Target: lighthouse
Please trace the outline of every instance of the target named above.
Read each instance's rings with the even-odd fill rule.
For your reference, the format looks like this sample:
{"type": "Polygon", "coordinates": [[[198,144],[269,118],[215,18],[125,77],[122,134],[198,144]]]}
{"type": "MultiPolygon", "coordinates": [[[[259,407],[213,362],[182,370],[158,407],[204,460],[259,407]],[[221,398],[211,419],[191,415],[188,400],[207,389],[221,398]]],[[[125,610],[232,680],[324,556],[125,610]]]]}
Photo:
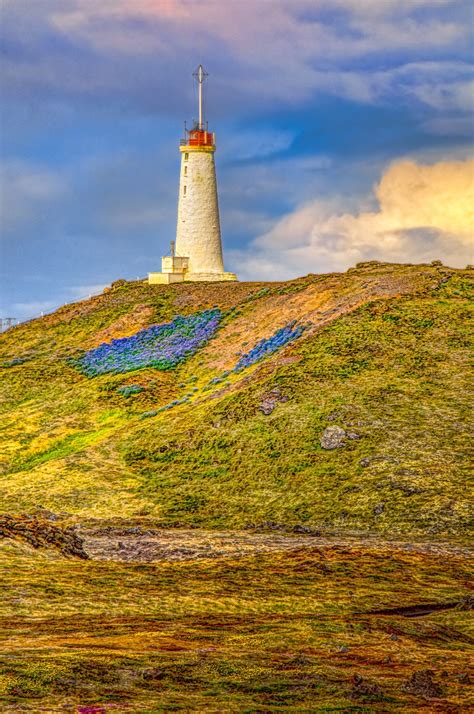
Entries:
{"type": "Polygon", "coordinates": [[[237,276],[224,270],[219,213],[215,162],[214,157],[216,149],[215,134],[209,131],[207,122],[204,118],[203,95],[203,84],[208,74],[200,64],[194,74],[198,89],[198,120],[194,122],[192,129],[188,130],[185,124],[184,137],[180,143],[181,165],[179,187],[176,240],[171,243],[170,255],[162,257],[162,272],[149,273],[149,284],[166,284],[187,281],[237,281],[237,276]]]}

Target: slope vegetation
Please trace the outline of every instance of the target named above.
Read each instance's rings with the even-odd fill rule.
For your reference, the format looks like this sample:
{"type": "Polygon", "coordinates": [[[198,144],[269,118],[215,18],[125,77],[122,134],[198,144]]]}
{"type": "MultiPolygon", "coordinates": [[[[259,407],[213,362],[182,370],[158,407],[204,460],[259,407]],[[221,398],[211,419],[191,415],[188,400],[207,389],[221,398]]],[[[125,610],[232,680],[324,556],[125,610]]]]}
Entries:
{"type": "Polygon", "coordinates": [[[401,265],[366,263],[342,274],[310,275],[289,282],[152,286],[139,282],[117,281],[101,295],[60,309],[52,314],[11,329],[0,337],[2,454],[0,460],[3,513],[52,511],[71,521],[98,518],[223,528],[303,526],[331,530],[352,530],[463,538],[467,529],[468,407],[468,347],[469,295],[473,273],[437,265],[401,265]],[[111,349],[123,351],[110,369],[100,361],[111,349]],[[168,339],[159,362],[154,357],[162,335],[168,339]],[[86,356],[96,373],[84,369],[86,356]]]}

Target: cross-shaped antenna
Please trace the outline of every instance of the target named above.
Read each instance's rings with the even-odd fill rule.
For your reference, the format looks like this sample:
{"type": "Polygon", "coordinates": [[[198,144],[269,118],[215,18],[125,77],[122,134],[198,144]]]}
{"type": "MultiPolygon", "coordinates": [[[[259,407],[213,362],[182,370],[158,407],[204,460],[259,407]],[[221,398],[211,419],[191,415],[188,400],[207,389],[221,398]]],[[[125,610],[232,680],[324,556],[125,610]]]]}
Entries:
{"type": "Polygon", "coordinates": [[[205,71],[201,63],[193,74],[193,77],[195,77],[198,83],[199,112],[199,129],[203,130],[203,112],[202,91],[202,87],[204,80],[209,74],[205,71]]]}

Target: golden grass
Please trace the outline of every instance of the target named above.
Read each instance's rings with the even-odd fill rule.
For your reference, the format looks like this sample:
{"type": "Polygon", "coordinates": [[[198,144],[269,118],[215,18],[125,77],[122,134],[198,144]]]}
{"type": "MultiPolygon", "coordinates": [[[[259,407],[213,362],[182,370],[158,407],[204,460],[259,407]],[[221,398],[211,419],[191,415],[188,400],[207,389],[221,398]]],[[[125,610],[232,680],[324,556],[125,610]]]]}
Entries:
{"type": "Polygon", "coordinates": [[[103,704],[122,706],[128,711],[356,711],[462,711],[470,699],[467,683],[469,638],[464,610],[455,609],[415,619],[370,614],[370,610],[412,604],[461,600],[467,593],[468,566],[463,558],[453,555],[438,556],[353,546],[300,548],[294,551],[196,562],[139,564],[64,560],[56,554],[32,553],[24,546],[8,546],[4,555],[9,565],[2,582],[1,618],[5,658],[2,664],[2,711],[31,711],[103,704]],[[430,701],[403,691],[403,685],[416,670],[433,669],[433,679],[442,686],[443,695],[430,701]],[[376,687],[376,694],[365,693],[355,684],[357,675],[376,687]]]}

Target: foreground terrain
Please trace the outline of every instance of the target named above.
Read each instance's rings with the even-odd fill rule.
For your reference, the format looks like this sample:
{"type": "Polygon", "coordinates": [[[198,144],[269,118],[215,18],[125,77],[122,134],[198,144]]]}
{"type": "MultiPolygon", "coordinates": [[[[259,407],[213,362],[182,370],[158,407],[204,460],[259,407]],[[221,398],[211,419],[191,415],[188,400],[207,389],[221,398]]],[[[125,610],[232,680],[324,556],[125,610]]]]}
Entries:
{"type": "Polygon", "coordinates": [[[137,526],[100,528],[96,525],[81,526],[84,549],[90,559],[66,559],[59,549],[33,549],[23,540],[3,540],[2,561],[10,566],[2,583],[1,620],[3,658],[1,663],[2,711],[93,712],[166,712],[170,711],[223,712],[331,711],[468,712],[473,672],[469,670],[469,652],[474,641],[469,631],[469,561],[466,549],[442,544],[381,542],[376,539],[341,539],[276,533],[165,531],[137,526]]]}
{"type": "Polygon", "coordinates": [[[159,286],[117,281],[102,294],[7,331],[0,340],[0,492],[1,632],[0,709],[7,712],[251,712],[255,711],[464,712],[474,706],[468,657],[473,643],[469,620],[472,603],[472,562],[469,551],[469,321],[472,316],[472,271],[451,269],[439,264],[415,266],[366,263],[343,274],[311,275],[289,282],[159,286]]]}

